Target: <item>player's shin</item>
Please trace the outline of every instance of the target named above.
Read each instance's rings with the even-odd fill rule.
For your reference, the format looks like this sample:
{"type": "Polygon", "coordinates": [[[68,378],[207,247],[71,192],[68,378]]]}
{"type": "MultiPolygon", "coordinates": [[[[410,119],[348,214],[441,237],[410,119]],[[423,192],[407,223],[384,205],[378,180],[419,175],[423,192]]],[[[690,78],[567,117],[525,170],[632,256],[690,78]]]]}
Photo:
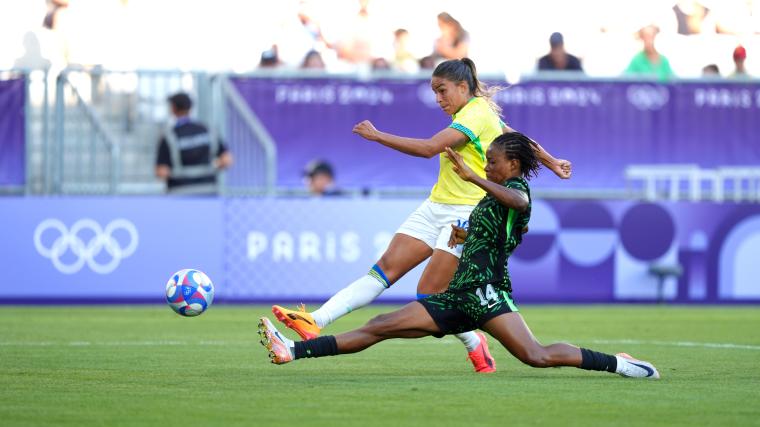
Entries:
{"type": "Polygon", "coordinates": [[[338,292],[317,310],[311,313],[317,325],[321,328],[323,328],[348,313],[369,304],[391,285],[380,268],[375,264],[368,274],[360,278],[338,292]]]}

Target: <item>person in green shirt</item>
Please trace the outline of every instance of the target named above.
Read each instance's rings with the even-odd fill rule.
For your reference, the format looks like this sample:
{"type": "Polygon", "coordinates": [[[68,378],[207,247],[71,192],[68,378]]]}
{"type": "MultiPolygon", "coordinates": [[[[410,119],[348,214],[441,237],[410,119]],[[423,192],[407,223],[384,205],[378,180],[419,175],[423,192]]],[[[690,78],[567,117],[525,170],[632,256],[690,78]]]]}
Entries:
{"type": "Polygon", "coordinates": [[[660,29],[652,24],[641,29],[638,34],[643,43],[643,50],[638,53],[633,57],[628,66],[625,73],[629,75],[634,75],[652,77],[662,80],[667,80],[675,76],[668,60],[665,56],[658,52],[655,46],[655,39],[660,29]]]}

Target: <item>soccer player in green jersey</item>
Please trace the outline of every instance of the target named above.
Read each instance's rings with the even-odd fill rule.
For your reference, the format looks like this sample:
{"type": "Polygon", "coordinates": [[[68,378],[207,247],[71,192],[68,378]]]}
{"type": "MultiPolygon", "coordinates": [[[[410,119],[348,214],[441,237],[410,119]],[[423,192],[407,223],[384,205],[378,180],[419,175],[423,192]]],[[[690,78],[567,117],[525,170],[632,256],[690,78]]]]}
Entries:
{"type": "Polygon", "coordinates": [[[522,318],[512,298],[512,288],[507,266],[508,258],[520,243],[531,214],[531,196],[527,180],[538,172],[539,163],[534,150],[534,142],[520,133],[512,132],[497,137],[488,148],[485,170],[487,179],[483,179],[467,165],[459,154],[450,149],[446,150],[455,172],[463,180],[477,186],[486,192],[469,217],[469,231],[454,226],[448,244],[452,246],[465,243],[458,268],[446,291],[408,304],[395,312],[378,316],[361,328],[335,336],[321,336],[311,340],[294,342],[284,337],[266,317],[260,318],[259,333],[273,363],[282,364],[298,359],[359,352],[381,341],[391,338],[418,338],[431,335],[439,336],[480,329],[492,335],[515,357],[533,367],[571,366],[588,370],[606,371],[628,377],[658,379],[660,374],[651,363],[635,359],[624,353],[611,355],[563,343],[543,345],[538,342],[522,318]]]}

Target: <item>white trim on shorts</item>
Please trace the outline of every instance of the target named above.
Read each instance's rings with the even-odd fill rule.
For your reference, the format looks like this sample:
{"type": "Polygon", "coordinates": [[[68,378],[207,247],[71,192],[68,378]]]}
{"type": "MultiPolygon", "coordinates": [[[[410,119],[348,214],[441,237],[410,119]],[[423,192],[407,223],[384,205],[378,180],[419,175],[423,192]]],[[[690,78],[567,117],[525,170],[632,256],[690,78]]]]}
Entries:
{"type": "Polygon", "coordinates": [[[448,243],[451,233],[451,224],[467,227],[470,213],[474,209],[475,205],[457,205],[436,203],[426,199],[401,225],[396,232],[407,235],[422,241],[433,249],[439,249],[450,253],[459,258],[462,252],[463,244],[458,245],[454,248],[449,248],[448,243]]]}

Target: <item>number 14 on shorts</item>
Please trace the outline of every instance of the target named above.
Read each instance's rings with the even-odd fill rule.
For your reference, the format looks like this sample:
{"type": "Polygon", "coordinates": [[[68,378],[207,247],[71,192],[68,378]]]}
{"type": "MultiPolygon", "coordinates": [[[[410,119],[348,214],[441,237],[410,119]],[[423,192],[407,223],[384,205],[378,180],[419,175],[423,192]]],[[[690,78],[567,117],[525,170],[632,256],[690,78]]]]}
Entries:
{"type": "Polygon", "coordinates": [[[490,308],[496,305],[499,301],[499,296],[497,292],[493,288],[492,284],[487,284],[486,286],[480,287],[476,289],[475,293],[479,297],[481,305],[490,308]]]}

